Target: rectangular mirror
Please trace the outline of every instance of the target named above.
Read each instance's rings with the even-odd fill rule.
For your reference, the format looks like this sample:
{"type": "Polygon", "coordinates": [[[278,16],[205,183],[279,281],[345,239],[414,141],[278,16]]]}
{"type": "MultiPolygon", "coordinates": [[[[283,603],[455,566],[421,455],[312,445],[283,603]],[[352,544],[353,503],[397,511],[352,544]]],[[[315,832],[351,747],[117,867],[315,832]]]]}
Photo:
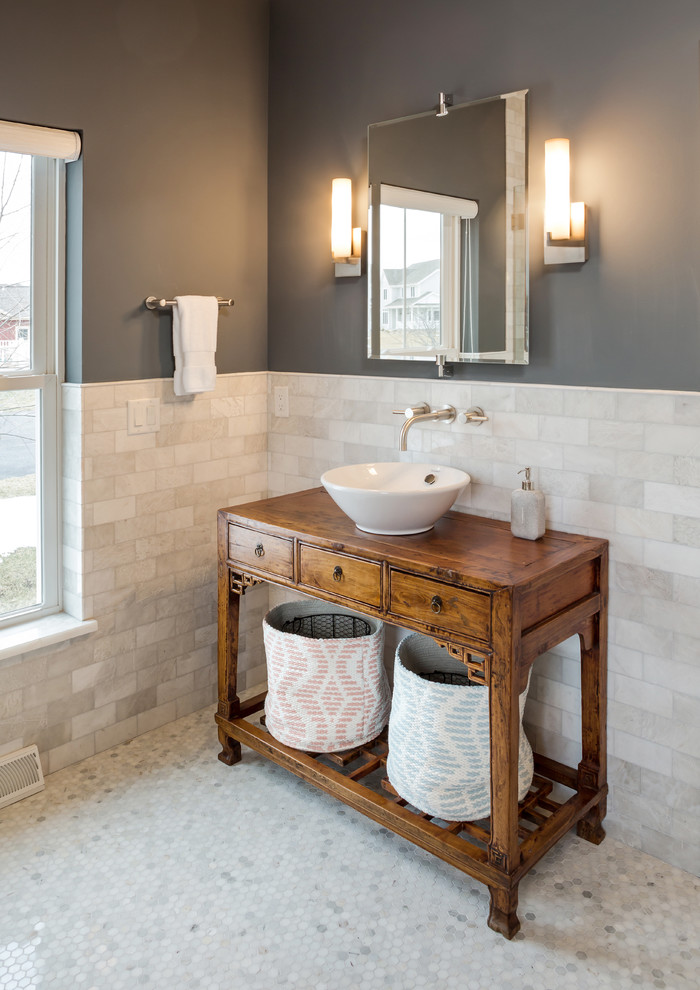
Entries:
{"type": "Polygon", "coordinates": [[[374,358],[435,361],[439,354],[448,362],[528,363],[527,164],[526,145],[526,90],[450,108],[446,116],[437,117],[434,111],[371,125],[368,130],[369,176],[369,356],[374,358]]]}

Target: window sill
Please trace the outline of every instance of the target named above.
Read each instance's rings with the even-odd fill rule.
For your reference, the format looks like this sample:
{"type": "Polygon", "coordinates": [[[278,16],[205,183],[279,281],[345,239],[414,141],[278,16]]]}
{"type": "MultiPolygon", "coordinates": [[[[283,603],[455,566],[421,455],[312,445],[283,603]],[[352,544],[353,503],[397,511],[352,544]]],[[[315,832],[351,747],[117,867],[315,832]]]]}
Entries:
{"type": "Polygon", "coordinates": [[[0,667],[12,658],[31,651],[86,635],[97,630],[98,626],[96,620],[79,620],[65,613],[58,613],[0,630],[0,667]]]}

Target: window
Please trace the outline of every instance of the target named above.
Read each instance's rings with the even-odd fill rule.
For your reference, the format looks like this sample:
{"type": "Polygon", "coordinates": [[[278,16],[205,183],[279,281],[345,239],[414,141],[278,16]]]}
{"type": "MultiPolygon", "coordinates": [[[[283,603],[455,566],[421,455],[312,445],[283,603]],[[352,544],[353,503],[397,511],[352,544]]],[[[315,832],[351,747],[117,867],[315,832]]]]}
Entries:
{"type": "Polygon", "coordinates": [[[60,609],[59,568],[59,455],[60,419],[59,383],[63,365],[58,343],[63,337],[64,256],[63,245],[64,158],[76,158],[79,153],[79,138],[69,133],[0,122],[0,627],[60,609]],[[65,154],[60,142],[65,134],[73,143],[74,153],[65,154]],[[58,134],[59,146],[56,150],[50,140],[58,134]]]}

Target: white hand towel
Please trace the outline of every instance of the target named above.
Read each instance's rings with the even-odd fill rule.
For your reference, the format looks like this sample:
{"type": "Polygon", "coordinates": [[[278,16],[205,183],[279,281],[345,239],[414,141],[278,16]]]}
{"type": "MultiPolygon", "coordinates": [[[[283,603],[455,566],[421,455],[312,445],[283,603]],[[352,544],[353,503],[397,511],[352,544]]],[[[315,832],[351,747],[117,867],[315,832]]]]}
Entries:
{"type": "Polygon", "coordinates": [[[215,357],[218,319],[218,303],[216,297],[196,296],[176,296],[173,311],[173,348],[175,360],[174,389],[176,396],[214,390],[216,383],[215,357]]]}

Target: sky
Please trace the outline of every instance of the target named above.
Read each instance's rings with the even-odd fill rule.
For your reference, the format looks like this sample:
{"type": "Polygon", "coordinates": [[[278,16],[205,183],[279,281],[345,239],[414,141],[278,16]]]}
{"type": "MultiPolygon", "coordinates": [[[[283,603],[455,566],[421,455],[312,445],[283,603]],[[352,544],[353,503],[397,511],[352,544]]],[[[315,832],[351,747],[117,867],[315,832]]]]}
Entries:
{"type": "Polygon", "coordinates": [[[0,284],[30,284],[31,270],[31,156],[0,152],[0,284]]]}
{"type": "Polygon", "coordinates": [[[397,207],[382,205],[380,218],[381,226],[381,255],[380,264],[382,268],[404,268],[404,240],[403,217],[406,212],[406,227],[407,239],[405,263],[407,267],[417,262],[440,258],[440,214],[426,211],[407,210],[397,207]]]}

